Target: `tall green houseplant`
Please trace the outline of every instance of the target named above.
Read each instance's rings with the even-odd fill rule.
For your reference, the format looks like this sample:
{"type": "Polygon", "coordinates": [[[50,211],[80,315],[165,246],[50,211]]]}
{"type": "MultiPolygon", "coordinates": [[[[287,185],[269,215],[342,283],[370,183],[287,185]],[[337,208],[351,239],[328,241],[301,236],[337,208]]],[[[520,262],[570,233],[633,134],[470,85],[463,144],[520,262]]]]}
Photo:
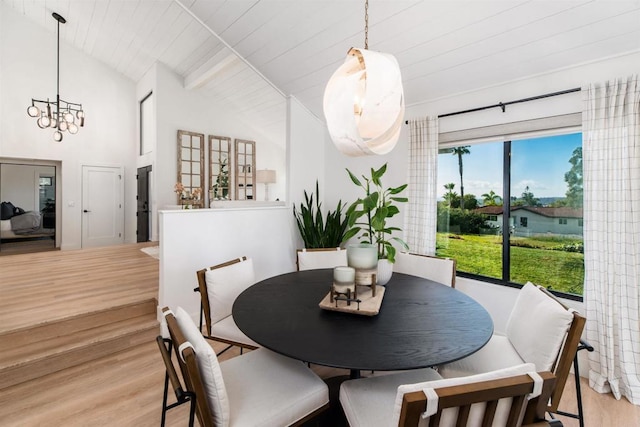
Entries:
{"type": "Polygon", "coordinates": [[[407,202],[408,198],[397,195],[406,189],[407,183],[395,188],[383,188],[381,180],[387,169],[387,164],[385,164],[377,170],[371,169],[370,177],[362,176],[363,182],[358,179],[351,171],[347,171],[353,183],[363,189],[365,193],[364,198],[359,198],[347,209],[348,225],[349,229],[344,236],[345,241],[362,233],[358,238],[363,243],[377,244],[378,259],[388,259],[391,263],[395,262],[396,249],[391,242],[396,241],[402,248],[409,250],[408,245],[401,239],[397,237],[391,237],[393,233],[402,229],[387,226],[387,220],[398,214],[399,210],[396,204],[407,202]]]}
{"type": "Polygon", "coordinates": [[[299,212],[293,205],[293,211],[300,234],[304,242],[306,248],[332,248],[339,247],[343,240],[347,227],[347,217],[342,214],[343,204],[339,201],[335,211],[327,211],[325,219],[322,214],[319,191],[318,181],[316,181],[315,196],[315,203],[313,192],[310,196],[304,190],[305,204],[301,203],[299,212]]]}

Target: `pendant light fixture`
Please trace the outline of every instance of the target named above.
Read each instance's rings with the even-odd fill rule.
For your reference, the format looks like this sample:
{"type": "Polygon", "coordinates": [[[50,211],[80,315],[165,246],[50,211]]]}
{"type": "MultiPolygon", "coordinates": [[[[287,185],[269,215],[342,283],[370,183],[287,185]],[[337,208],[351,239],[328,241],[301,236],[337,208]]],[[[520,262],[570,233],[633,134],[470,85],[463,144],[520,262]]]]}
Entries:
{"type": "Polygon", "coordinates": [[[80,127],[84,127],[85,114],[81,104],[64,101],[60,97],[59,83],[60,57],[60,24],[66,23],[65,18],[55,12],[52,15],[57,22],[57,80],[56,101],[32,99],[31,106],[28,107],[27,112],[30,117],[37,118],[37,124],[41,129],[50,128],[55,129],[53,136],[55,142],[61,142],[63,138],[62,132],[67,131],[71,134],[76,134],[80,127]],[[52,106],[56,108],[54,112],[52,106]]]}
{"type": "Polygon", "coordinates": [[[334,72],[325,89],[323,106],[330,137],[340,152],[350,156],[358,156],[375,154],[379,155],[388,153],[394,148],[398,140],[405,110],[401,74],[397,60],[392,55],[368,50],[368,0],[365,0],[365,38],[364,49],[350,48],[344,63],[334,72]]]}

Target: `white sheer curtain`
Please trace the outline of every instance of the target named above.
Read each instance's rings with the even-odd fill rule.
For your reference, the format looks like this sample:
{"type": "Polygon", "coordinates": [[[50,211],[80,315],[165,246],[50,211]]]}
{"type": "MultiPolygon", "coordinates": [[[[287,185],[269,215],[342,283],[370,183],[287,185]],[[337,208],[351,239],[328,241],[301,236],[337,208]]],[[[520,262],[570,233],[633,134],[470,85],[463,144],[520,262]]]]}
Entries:
{"type": "Polygon", "coordinates": [[[622,395],[635,404],[640,404],[640,86],[637,76],[583,87],[583,166],[584,188],[585,288],[584,292],[587,316],[587,338],[596,350],[590,354],[590,386],[601,393],[611,391],[618,400],[622,395]]]}
{"type": "Polygon", "coordinates": [[[409,125],[410,133],[409,137],[408,206],[406,211],[404,228],[405,240],[410,248],[411,252],[429,255],[434,255],[436,246],[437,200],[436,190],[437,180],[438,132],[438,117],[425,117],[427,118],[410,120],[409,125]]]}

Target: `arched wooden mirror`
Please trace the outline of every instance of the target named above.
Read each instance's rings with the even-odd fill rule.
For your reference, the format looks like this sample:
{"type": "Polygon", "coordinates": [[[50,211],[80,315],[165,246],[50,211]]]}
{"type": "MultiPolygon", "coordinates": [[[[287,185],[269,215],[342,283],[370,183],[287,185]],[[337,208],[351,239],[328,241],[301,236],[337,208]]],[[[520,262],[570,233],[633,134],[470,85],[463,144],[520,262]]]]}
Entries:
{"type": "Polygon", "coordinates": [[[231,152],[231,138],[222,136],[209,135],[209,200],[216,201],[233,200],[233,182],[231,152]]]}
{"type": "Polygon", "coordinates": [[[204,195],[203,191],[205,166],[204,161],[204,134],[196,133],[182,130],[178,130],[178,183],[182,183],[182,191],[180,192],[176,189],[178,204],[185,206],[198,207],[203,207],[204,203],[204,195]]]}

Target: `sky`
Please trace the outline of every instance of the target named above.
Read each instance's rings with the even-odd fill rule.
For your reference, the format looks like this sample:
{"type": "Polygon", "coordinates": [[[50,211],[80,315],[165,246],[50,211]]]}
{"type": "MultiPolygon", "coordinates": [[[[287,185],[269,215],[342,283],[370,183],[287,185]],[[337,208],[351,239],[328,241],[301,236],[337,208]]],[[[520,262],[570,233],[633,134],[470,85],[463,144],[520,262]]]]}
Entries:
{"type": "MultiPolygon", "coordinates": [[[[582,133],[512,141],[512,190],[512,196],[520,197],[527,185],[535,197],[565,197],[567,186],[563,175],[572,168],[569,160],[574,149],[582,146],[582,133]]],[[[481,195],[492,190],[502,197],[502,184],[503,142],[469,145],[470,154],[463,155],[463,173],[465,194],[473,194],[481,200],[481,195]]],[[[440,200],[446,191],[442,185],[448,183],[455,183],[454,191],[460,195],[460,179],[457,154],[440,154],[438,161],[438,196],[440,200]]]]}

